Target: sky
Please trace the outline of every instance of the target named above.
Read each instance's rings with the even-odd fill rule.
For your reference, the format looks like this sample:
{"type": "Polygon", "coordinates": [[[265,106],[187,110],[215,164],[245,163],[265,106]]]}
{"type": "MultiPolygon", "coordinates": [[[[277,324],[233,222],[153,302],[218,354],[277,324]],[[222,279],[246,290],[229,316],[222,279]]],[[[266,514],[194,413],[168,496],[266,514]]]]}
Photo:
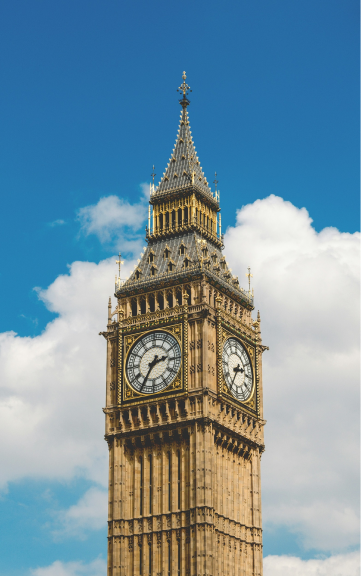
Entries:
{"type": "Polygon", "coordinates": [[[226,258],[245,286],[247,266],[252,267],[256,309],[260,308],[264,343],[271,347],[264,355],[264,375],[266,451],[262,459],[265,576],[354,576],[358,575],[359,289],[359,3],[353,0],[292,2],[281,0],[170,3],[162,1],[42,1],[4,0],[0,6],[0,123],[0,190],[1,194],[0,229],[2,249],[0,327],[0,576],[105,576],[107,449],[104,439],[105,341],[97,335],[106,325],[108,297],[114,293],[115,256],[121,250],[125,260],[124,275],[130,272],[144,245],[149,182],[153,164],[160,180],[174,145],[180,114],[177,91],[184,69],[191,88],[189,112],[192,134],[207,181],[219,180],[226,258]]]}

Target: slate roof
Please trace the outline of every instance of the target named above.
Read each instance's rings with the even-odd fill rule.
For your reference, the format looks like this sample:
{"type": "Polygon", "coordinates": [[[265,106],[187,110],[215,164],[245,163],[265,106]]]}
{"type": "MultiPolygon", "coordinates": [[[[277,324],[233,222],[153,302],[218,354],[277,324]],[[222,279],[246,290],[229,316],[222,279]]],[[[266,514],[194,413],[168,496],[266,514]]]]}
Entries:
{"type": "Polygon", "coordinates": [[[174,148],[163,176],[154,193],[153,198],[163,193],[172,191],[173,189],[186,188],[193,185],[196,188],[208,196],[213,197],[210,187],[204,174],[199,161],[193,140],[190,128],[187,106],[183,104],[180,119],[180,123],[174,148]]]}
{"type": "Polygon", "coordinates": [[[138,264],[130,276],[117,292],[118,297],[125,293],[144,288],[146,291],[154,285],[155,290],[161,281],[182,281],[182,277],[196,275],[201,272],[212,278],[219,284],[244,300],[246,304],[253,305],[253,298],[244,290],[239,287],[238,279],[232,274],[220,249],[211,242],[204,239],[196,232],[188,232],[170,238],[160,239],[155,243],[148,245],[142,254],[138,264]],[[172,263],[172,271],[169,271],[169,263],[172,263]],[[156,272],[152,276],[152,267],[156,272]],[[188,259],[188,266],[183,265],[188,259]],[[167,250],[168,257],[164,257],[167,250]]]}

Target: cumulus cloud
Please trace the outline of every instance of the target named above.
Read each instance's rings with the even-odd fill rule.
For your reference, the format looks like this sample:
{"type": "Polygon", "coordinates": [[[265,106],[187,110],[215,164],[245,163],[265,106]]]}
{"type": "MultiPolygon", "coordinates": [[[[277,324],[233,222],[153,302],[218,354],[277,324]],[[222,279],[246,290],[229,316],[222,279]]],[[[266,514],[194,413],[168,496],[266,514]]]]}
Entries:
{"type": "MultiPolygon", "coordinates": [[[[263,507],[265,526],[284,526],[298,534],[305,546],[321,550],[343,551],[358,541],[358,338],[359,234],[342,234],[332,227],[316,233],[308,213],[279,198],[272,196],[238,210],[236,225],[228,229],[225,236],[226,254],[234,270],[243,279],[248,265],[252,266],[256,305],[261,310],[263,340],[271,349],[264,354],[264,377],[266,452],[263,458],[263,507]]],[[[99,263],[77,262],[72,264],[67,275],[60,276],[45,290],[39,292],[39,296],[50,310],[58,315],[38,337],[20,337],[11,332],[0,334],[0,435],[7,440],[0,445],[0,485],[26,477],[63,480],[83,476],[106,488],[107,449],[103,439],[104,417],[101,410],[105,400],[105,340],[97,335],[107,322],[107,300],[114,290],[115,257],[99,263]]],[[[58,516],[55,531],[62,538],[78,529],[84,536],[86,522],[95,529],[100,526],[102,497],[99,492],[93,507],[91,501],[94,488],[75,505],[58,516]]],[[[125,262],[124,276],[128,275],[133,263],[125,262]]]]}
{"type": "Polygon", "coordinates": [[[66,510],[58,511],[56,520],[59,527],[53,531],[53,535],[56,540],[68,538],[85,539],[89,531],[102,529],[107,523],[107,511],[108,499],[107,490],[94,487],[89,489],[77,503],[66,510]]]}
{"type": "Polygon", "coordinates": [[[139,250],[144,237],[143,230],[144,222],[147,216],[147,205],[145,201],[149,196],[149,187],[145,184],[142,185],[142,195],[139,203],[131,204],[129,202],[114,195],[101,198],[97,204],[87,206],[78,210],[77,217],[80,223],[82,233],[87,235],[95,234],[102,243],[117,243],[122,242],[123,251],[129,251],[133,252],[139,250]],[[141,229],[141,235],[138,234],[141,229]]]}
{"type": "MultiPolygon", "coordinates": [[[[104,429],[104,417],[102,410],[105,400],[105,340],[97,334],[107,324],[107,300],[114,292],[115,257],[98,263],[74,262],[69,269],[69,274],[60,276],[45,290],[37,292],[50,311],[59,314],[38,337],[19,337],[13,332],[0,333],[0,436],[7,440],[0,444],[0,487],[5,487],[7,482],[26,477],[56,479],[69,479],[80,475],[106,486],[107,460],[107,448],[103,439],[104,429]]],[[[128,274],[132,263],[125,263],[124,274],[128,274]]]]}
{"type": "Polygon", "coordinates": [[[88,564],[85,564],[81,562],[72,562],[64,563],[56,560],[51,566],[37,568],[31,571],[31,576],[106,576],[106,563],[103,559],[99,558],[88,564]]]}
{"type": "Polygon", "coordinates": [[[301,560],[300,558],[289,556],[269,556],[264,559],[264,576],[355,576],[359,576],[359,571],[360,565],[358,552],[354,552],[348,554],[332,556],[326,559],[321,559],[301,560]]]}
{"type": "Polygon", "coordinates": [[[263,508],[265,525],[284,525],[299,535],[305,547],[326,550],[341,550],[358,543],[358,491],[359,321],[359,234],[340,233],[336,228],[327,228],[317,233],[306,210],[298,208],[278,197],[271,196],[238,210],[236,225],[228,229],[225,236],[226,254],[234,271],[243,278],[248,265],[252,266],[256,307],[261,310],[263,342],[271,347],[264,355],[264,384],[266,452],[263,458],[263,508]]]}

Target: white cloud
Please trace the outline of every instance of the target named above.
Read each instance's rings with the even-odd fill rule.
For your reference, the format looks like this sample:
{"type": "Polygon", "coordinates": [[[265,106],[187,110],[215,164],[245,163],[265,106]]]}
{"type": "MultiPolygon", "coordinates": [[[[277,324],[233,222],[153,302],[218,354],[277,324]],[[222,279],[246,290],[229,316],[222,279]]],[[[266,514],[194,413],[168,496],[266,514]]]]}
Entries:
{"type": "MultiPolygon", "coordinates": [[[[272,196],[245,207],[238,213],[236,226],[228,230],[225,237],[226,253],[233,268],[243,280],[247,265],[252,265],[257,306],[262,312],[262,331],[264,342],[272,349],[264,354],[264,375],[266,452],[263,458],[263,508],[265,525],[282,525],[297,533],[307,547],[338,551],[358,542],[358,306],[358,235],[344,234],[330,228],[316,234],[306,211],[272,196]]],[[[104,329],[107,319],[107,300],[114,290],[115,258],[98,263],[74,262],[67,275],[60,276],[45,290],[38,292],[47,307],[58,315],[38,337],[20,337],[11,332],[0,334],[0,435],[6,440],[0,444],[0,485],[26,477],[64,480],[81,475],[106,487],[107,448],[103,438],[104,429],[105,363],[105,340],[97,334],[104,329]]],[[[75,505],[58,517],[57,533],[65,537],[77,529],[84,535],[86,522],[95,528],[100,526],[101,498],[92,504],[90,491],[75,505]]],[[[130,271],[132,262],[124,265],[124,276],[130,271]]]]}
{"type": "Polygon", "coordinates": [[[70,537],[78,539],[84,539],[89,531],[101,529],[107,524],[107,512],[108,498],[106,490],[93,487],[88,490],[78,502],[67,510],[63,510],[57,513],[57,523],[61,526],[52,532],[56,540],[70,537]]]}
{"type": "Polygon", "coordinates": [[[271,196],[238,210],[236,226],[228,229],[225,236],[226,253],[234,272],[239,273],[241,283],[248,265],[252,266],[256,307],[261,310],[263,341],[271,350],[264,353],[264,382],[266,452],[263,458],[263,508],[265,524],[284,525],[300,535],[305,547],[327,550],[341,550],[358,543],[358,495],[359,319],[359,234],[343,234],[331,227],[317,233],[312,227],[308,213],[277,197],[271,196]]]}
{"type": "Polygon", "coordinates": [[[88,564],[85,564],[81,562],[72,562],[64,563],[56,560],[52,565],[46,567],[42,567],[31,570],[31,576],[36,576],[106,576],[106,562],[102,559],[99,558],[88,564]]]}
{"type": "Polygon", "coordinates": [[[264,560],[264,576],[355,576],[359,576],[360,572],[359,552],[348,553],[350,554],[332,556],[326,559],[321,559],[301,560],[300,558],[289,556],[267,556],[264,560]]]}
{"type": "Polygon", "coordinates": [[[54,227],[64,225],[66,223],[65,221],[61,219],[56,219],[58,220],[53,221],[48,224],[50,227],[54,227]]]}
{"type": "MultiPolygon", "coordinates": [[[[103,438],[104,430],[104,417],[102,410],[105,400],[105,364],[106,342],[98,333],[105,328],[107,321],[107,300],[114,291],[115,256],[98,264],[77,261],[70,266],[69,275],[61,275],[46,289],[38,293],[50,310],[58,314],[41,335],[34,337],[20,337],[12,332],[0,333],[0,436],[5,440],[0,445],[0,486],[5,487],[7,482],[26,477],[56,479],[70,479],[79,474],[106,486],[107,463],[107,448],[103,438]]],[[[125,263],[124,274],[128,274],[132,263],[125,263]]]]}
{"type": "Polygon", "coordinates": [[[86,235],[95,234],[102,243],[115,243],[118,245],[121,240],[123,251],[127,250],[130,251],[140,250],[141,242],[144,237],[143,230],[144,222],[147,216],[147,207],[145,201],[146,195],[149,196],[149,187],[147,193],[146,186],[143,183],[141,201],[138,203],[132,204],[114,195],[101,198],[97,204],[84,207],[78,210],[77,217],[80,223],[82,232],[86,235]],[[141,230],[141,237],[137,233],[141,230]]]}

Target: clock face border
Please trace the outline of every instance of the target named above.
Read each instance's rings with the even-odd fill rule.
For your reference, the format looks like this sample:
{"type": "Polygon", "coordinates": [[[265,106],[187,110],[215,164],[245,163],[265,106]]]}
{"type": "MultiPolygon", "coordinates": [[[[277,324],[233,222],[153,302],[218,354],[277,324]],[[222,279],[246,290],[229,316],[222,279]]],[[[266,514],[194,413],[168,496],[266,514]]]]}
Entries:
{"type": "Polygon", "coordinates": [[[128,352],[124,363],[125,369],[125,377],[132,388],[134,392],[138,393],[145,397],[165,392],[174,382],[174,380],[180,376],[182,360],[182,351],[178,340],[169,331],[157,329],[141,335],[134,341],[128,352]],[[169,354],[173,348],[173,369],[168,368],[168,355],[162,357],[154,356],[156,350],[160,354],[164,353],[169,354]],[[151,362],[154,358],[163,371],[156,376],[152,377],[153,370],[157,365],[151,362]],[[141,371],[143,359],[148,356],[146,362],[150,361],[149,365],[145,364],[144,369],[149,372],[144,375],[141,371]],[[153,391],[147,392],[146,380],[148,382],[153,381],[153,391]],[[138,375],[136,375],[136,365],[133,357],[138,355],[140,359],[138,367],[138,375]],[[169,348],[167,349],[162,348],[162,341],[164,345],[168,344],[169,348]],[[168,376],[165,380],[162,375],[167,372],[168,369],[168,376]],[[134,380],[130,381],[130,373],[133,373],[134,380]],[[143,382],[139,381],[139,377],[143,377],[143,382]],[[139,346],[138,354],[135,352],[139,346]],[[161,379],[157,384],[157,378],[161,379]],[[159,341],[159,346],[155,343],[159,341]],[[157,385],[158,389],[154,389],[157,385]]]}
{"type": "Polygon", "coordinates": [[[188,367],[187,363],[188,359],[184,352],[187,339],[187,329],[185,329],[186,320],[178,317],[178,321],[166,325],[162,322],[152,322],[148,327],[141,327],[136,330],[125,330],[119,334],[118,383],[118,405],[136,405],[148,403],[161,397],[174,397],[182,395],[187,391],[187,375],[188,367]],[[126,369],[128,358],[133,348],[141,338],[154,332],[162,332],[167,333],[176,339],[180,347],[181,353],[181,360],[179,369],[177,374],[167,387],[158,392],[144,394],[137,391],[131,386],[127,378],[126,369]]]}
{"type": "Polygon", "coordinates": [[[224,382],[229,392],[233,398],[237,401],[241,403],[245,403],[250,402],[254,394],[256,381],[253,367],[251,358],[247,348],[241,339],[237,338],[234,336],[228,336],[224,341],[222,347],[222,373],[224,382]],[[231,391],[229,385],[226,380],[224,373],[224,366],[223,368],[224,360],[225,349],[227,344],[230,340],[236,341],[244,351],[247,357],[251,372],[252,377],[251,386],[251,390],[249,394],[246,398],[242,400],[236,397],[231,391]]]}
{"type": "Polygon", "coordinates": [[[259,383],[258,367],[257,348],[255,344],[249,342],[244,335],[240,336],[237,332],[227,327],[221,322],[218,327],[217,334],[217,349],[218,355],[217,368],[218,390],[218,394],[225,399],[236,406],[244,408],[254,415],[258,415],[259,411],[259,383]],[[250,362],[253,375],[253,385],[250,397],[246,400],[242,401],[235,398],[229,389],[224,377],[223,370],[223,349],[224,345],[229,338],[233,338],[239,341],[246,351],[250,362]]]}

